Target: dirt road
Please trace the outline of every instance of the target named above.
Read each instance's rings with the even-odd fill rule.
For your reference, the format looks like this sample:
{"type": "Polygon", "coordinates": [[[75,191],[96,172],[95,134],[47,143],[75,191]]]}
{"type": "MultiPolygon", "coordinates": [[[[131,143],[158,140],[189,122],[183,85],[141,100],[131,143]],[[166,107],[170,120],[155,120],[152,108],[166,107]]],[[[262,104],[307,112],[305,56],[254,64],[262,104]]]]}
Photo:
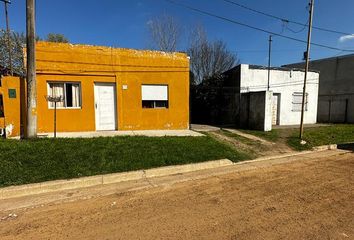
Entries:
{"type": "Polygon", "coordinates": [[[222,175],[199,180],[180,183],[167,187],[158,187],[150,189],[67,203],[48,205],[32,209],[20,210],[14,212],[0,212],[0,239],[141,239],[308,239],[354,239],[354,152],[339,155],[309,160],[304,160],[253,170],[222,175]],[[17,214],[9,217],[10,213],[17,214]]]}

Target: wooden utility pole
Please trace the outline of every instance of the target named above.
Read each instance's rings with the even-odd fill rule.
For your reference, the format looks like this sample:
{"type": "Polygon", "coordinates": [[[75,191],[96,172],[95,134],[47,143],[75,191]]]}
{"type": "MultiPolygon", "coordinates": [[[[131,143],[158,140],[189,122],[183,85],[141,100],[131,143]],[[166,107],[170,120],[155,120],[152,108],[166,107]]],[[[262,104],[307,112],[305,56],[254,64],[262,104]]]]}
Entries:
{"type": "Polygon", "coordinates": [[[272,39],[272,35],[270,35],[269,38],[269,47],[268,51],[269,49],[268,54],[268,80],[267,89],[269,92],[270,86],[270,74],[271,68],[270,70],[271,66],[271,53],[272,39]]]}
{"type": "Polygon", "coordinates": [[[12,3],[8,0],[2,0],[0,1],[4,2],[5,11],[6,23],[7,41],[8,48],[9,68],[11,76],[13,74],[12,61],[11,41],[10,32],[9,22],[8,13],[8,4],[10,4],[12,3]]]}
{"type": "Polygon", "coordinates": [[[304,125],[303,127],[304,115],[305,105],[307,100],[306,97],[306,89],[307,75],[309,68],[309,60],[310,52],[311,38],[312,28],[313,16],[314,4],[314,0],[311,0],[310,4],[309,17],[308,34],[307,41],[306,60],[305,66],[304,81],[303,91],[302,98],[301,115],[300,128],[300,132],[299,136],[301,140],[303,139],[304,125]]]}
{"type": "Polygon", "coordinates": [[[35,53],[35,0],[26,0],[26,30],[27,44],[26,48],[27,54],[27,125],[26,138],[33,138],[37,137],[37,102],[36,79],[35,53]]]}

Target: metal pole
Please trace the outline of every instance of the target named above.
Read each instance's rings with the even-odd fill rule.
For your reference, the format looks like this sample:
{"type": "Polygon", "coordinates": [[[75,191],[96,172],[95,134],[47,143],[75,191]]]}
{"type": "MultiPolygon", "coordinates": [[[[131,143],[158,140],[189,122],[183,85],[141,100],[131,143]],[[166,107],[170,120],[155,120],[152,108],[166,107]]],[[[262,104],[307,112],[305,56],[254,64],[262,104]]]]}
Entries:
{"type": "Polygon", "coordinates": [[[10,33],[9,23],[8,12],[8,4],[11,4],[11,2],[7,0],[2,0],[4,3],[5,11],[6,23],[7,41],[8,48],[9,66],[10,74],[13,75],[12,60],[11,42],[10,33]]]}
{"type": "Polygon", "coordinates": [[[26,46],[27,54],[27,133],[26,138],[33,138],[37,137],[37,104],[36,77],[35,54],[35,0],[26,0],[26,26],[27,48],[26,46]]]}
{"type": "Polygon", "coordinates": [[[56,138],[56,109],[57,103],[58,102],[54,101],[54,138],[56,138]]]}
{"type": "Polygon", "coordinates": [[[269,38],[269,45],[268,60],[268,80],[267,89],[269,92],[270,86],[270,76],[271,60],[271,51],[272,39],[272,35],[270,35],[269,38]]]}
{"type": "Polygon", "coordinates": [[[303,124],[304,116],[304,112],[306,96],[306,89],[307,75],[309,68],[309,64],[310,48],[311,40],[312,26],[313,16],[314,4],[314,0],[311,0],[310,6],[309,19],[308,35],[307,40],[306,62],[305,65],[304,82],[302,99],[301,114],[300,128],[300,132],[299,136],[302,141],[303,137],[304,127],[303,124]]]}

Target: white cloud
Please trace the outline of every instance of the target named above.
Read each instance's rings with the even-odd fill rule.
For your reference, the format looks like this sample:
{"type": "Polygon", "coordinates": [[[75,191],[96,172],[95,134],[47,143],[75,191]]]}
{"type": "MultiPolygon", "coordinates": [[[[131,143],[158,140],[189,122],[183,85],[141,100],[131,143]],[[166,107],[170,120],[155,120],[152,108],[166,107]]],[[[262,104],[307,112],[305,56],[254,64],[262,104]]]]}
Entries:
{"type": "Polygon", "coordinates": [[[352,40],[354,40],[354,34],[350,34],[352,35],[346,35],[342,36],[339,38],[339,42],[343,43],[344,42],[352,40]]]}

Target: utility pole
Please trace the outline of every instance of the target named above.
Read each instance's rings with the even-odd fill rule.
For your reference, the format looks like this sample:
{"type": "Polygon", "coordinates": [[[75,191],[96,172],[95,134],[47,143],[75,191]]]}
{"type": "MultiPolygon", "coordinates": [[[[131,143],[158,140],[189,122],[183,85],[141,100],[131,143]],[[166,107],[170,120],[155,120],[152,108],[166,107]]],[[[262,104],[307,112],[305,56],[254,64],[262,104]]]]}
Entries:
{"type": "Polygon", "coordinates": [[[312,26],[313,18],[314,4],[314,0],[311,0],[310,4],[309,17],[308,35],[307,40],[306,60],[305,65],[304,82],[302,99],[301,114],[300,128],[300,132],[299,136],[301,141],[303,139],[304,125],[303,127],[304,116],[304,112],[306,97],[306,89],[307,75],[309,68],[309,62],[310,50],[311,40],[312,26]]]}
{"type": "Polygon", "coordinates": [[[33,138],[37,137],[37,102],[36,79],[35,53],[35,0],[26,0],[26,30],[27,44],[26,48],[27,54],[27,125],[26,138],[33,138]]]}
{"type": "Polygon", "coordinates": [[[269,35],[269,47],[268,51],[269,49],[268,54],[268,80],[267,89],[269,92],[270,86],[270,78],[271,62],[271,53],[272,39],[272,35],[269,35]]]}
{"type": "Polygon", "coordinates": [[[9,66],[10,74],[13,75],[12,60],[11,42],[10,33],[9,23],[8,12],[8,4],[11,4],[10,0],[0,0],[5,3],[4,4],[5,10],[6,24],[7,40],[8,50],[9,66]]]}

